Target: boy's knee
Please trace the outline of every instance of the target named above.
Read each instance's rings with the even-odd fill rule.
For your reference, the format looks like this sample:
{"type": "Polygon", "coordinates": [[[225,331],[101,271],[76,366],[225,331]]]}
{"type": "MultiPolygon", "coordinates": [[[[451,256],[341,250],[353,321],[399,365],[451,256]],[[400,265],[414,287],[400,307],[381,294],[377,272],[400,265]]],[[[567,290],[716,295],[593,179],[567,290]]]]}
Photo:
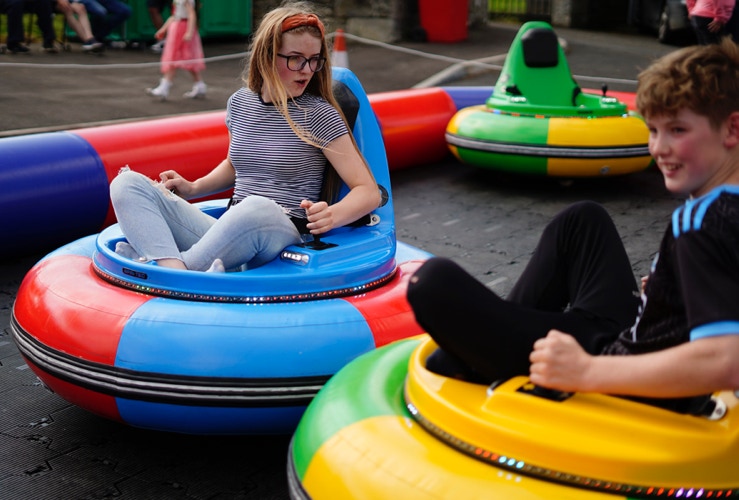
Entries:
{"type": "Polygon", "coordinates": [[[443,278],[451,274],[455,274],[461,269],[460,266],[450,259],[443,257],[432,257],[425,262],[414,274],[417,279],[417,281],[426,277],[438,277],[443,278]]]}
{"type": "Polygon", "coordinates": [[[432,257],[423,264],[410,278],[407,290],[407,297],[411,304],[417,301],[423,300],[427,292],[432,289],[436,289],[437,284],[443,284],[453,275],[458,273],[461,268],[450,259],[441,257],[432,257]]]}
{"type": "Polygon", "coordinates": [[[580,201],[573,203],[566,209],[575,213],[587,214],[594,213],[604,213],[605,211],[604,207],[598,203],[593,201],[586,200],[584,201],[580,201]]]}
{"type": "Polygon", "coordinates": [[[581,221],[590,221],[588,222],[599,224],[606,220],[610,220],[610,216],[605,208],[599,203],[592,201],[579,201],[568,206],[562,213],[568,217],[573,217],[581,221]]]}

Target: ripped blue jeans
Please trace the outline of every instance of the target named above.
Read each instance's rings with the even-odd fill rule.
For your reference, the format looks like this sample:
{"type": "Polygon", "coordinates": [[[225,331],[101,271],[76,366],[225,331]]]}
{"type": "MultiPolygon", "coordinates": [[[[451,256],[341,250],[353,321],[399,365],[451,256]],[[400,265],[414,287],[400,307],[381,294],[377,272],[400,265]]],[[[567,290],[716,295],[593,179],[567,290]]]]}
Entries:
{"type": "Polygon", "coordinates": [[[146,176],[133,171],[124,171],[115,177],[110,186],[110,196],[120,227],[133,249],[146,260],[156,260],[168,258],[180,259],[191,270],[206,271],[217,257],[222,260],[226,269],[235,269],[244,265],[248,269],[260,266],[275,258],[287,246],[299,243],[301,239],[299,232],[280,206],[271,200],[260,196],[250,196],[228,210],[218,219],[202,212],[198,207],[167,191],[146,176]]]}

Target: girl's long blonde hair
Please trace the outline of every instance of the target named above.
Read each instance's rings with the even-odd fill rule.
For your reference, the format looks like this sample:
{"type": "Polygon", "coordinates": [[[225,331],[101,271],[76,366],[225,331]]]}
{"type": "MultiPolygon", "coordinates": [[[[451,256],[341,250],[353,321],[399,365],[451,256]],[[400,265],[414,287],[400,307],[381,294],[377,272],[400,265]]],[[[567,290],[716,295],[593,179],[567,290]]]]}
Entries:
{"type": "MultiPolygon", "coordinates": [[[[265,87],[269,89],[272,102],[286,120],[291,128],[302,141],[324,150],[315,137],[295,123],[288,111],[289,96],[279,76],[277,65],[277,56],[282,46],[283,24],[285,20],[294,16],[316,14],[308,2],[288,2],[266,14],[262,19],[253,37],[250,49],[250,58],[242,78],[248,89],[260,94],[265,87]]],[[[333,92],[331,49],[325,36],[322,24],[320,28],[312,25],[303,25],[289,30],[290,33],[300,34],[307,33],[321,40],[321,57],[327,58],[321,71],[315,72],[305,91],[328,101],[340,114],[346,125],[355,148],[359,150],[345,116],[333,92]]],[[[338,176],[333,168],[329,168],[324,183],[324,191],[327,201],[335,201],[340,184],[338,176]]],[[[365,166],[371,172],[365,160],[365,166]]]]}
{"type": "MultiPolygon", "coordinates": [[[[288,111],[289,96],[279,77],[276,54],[280,52],[282,45],[282,27],[285,20],[291,17],[303,14],[314,14],[307,2],[291,2],[268,12],[261,21],[252,40],[250,60],[242,79],[248,88],[259,94],[265,87],[269,89],[271,98],[274,104],[288,122],[293,131],[303,140],[317,147],[321,147],[312,136],[298,126],[291,118],[288,111]]],[[[304,92],[321,97],[330,103],[341,112],[341,108],[333,95],[331,69],[330,48],[326,39],[318,27],[310,25],[303,25],[290,30],[291,33],[299,34],[307,33],[321,40],[321,57],[325,57],[326,61],[322,69],[314,74],[304,92]]]]}

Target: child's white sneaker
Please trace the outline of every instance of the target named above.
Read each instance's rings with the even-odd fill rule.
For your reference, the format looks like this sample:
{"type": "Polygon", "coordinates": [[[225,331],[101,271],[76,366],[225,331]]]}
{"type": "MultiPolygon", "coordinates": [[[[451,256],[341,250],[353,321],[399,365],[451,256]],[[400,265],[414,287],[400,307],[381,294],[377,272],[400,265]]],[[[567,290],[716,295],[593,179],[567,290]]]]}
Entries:
{"type": "Polygon", "coordinates": [[[198,81],[192,87],[191,91],[184,93],[183,97],[192,99],[205,98],[207,90],[207,85],[202,81],[198,81]]]}
{"type": "Polygon", "coordinates": [[[167,81],[166,79],[162,78],[158,86],[154,88],[147,88],[146,91],[150,96],[158,97],[161,101],[165,101],[168,97],[171,86],[171,82],[167,81]]]}

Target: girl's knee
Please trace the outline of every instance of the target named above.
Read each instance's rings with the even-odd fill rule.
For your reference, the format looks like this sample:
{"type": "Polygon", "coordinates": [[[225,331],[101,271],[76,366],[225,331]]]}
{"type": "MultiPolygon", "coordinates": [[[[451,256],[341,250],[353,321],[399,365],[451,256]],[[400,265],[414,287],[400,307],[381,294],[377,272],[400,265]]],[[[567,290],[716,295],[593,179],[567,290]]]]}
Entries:
{"type": "Polygon", "coordinates": [[[237,205],[231,209],[240,214],[245,216],[240,219],[254,227],[259,227],[268,224],[276,218],[281,218],[285,217],[285,213],[281,207],[273,201],[267,198],[259,196],[249,196],[242,201],[237,205]]]}
{"type": "Polygon", "coordinates": [[[124,170],[119,173],[115,176],[111,182],[111,189],[118,189],[135,185],[147,179],[144,175],[134,171],[130,170],[124,170]]]}
{"type": "Polygon", "coordinates": [[[268,198],[261,196],[254,195],[246,198],[238,205],[244,207],[244,209],[261,213],[265,211],[270,212],[282,212],[282,209],[273,201],[268,198]]]}
{"type": "Polygon", "coordinates": [[[127,170],[120,173],[111,181],[109,188],[111,201],[115,202],[130,196],[134,192],[145,190],[151,188],[152,182],[149,178],[142,174],[134,171],[127,170]]]}
{"type": "Polygon", "coordinates": [[[110,196],[113,201],[119,198],[128,191],[129,187],[133,181],[134,175],[135,173],[131,171],[120,172],[116,177],[114,177],[109,186],[110,196]]]}

